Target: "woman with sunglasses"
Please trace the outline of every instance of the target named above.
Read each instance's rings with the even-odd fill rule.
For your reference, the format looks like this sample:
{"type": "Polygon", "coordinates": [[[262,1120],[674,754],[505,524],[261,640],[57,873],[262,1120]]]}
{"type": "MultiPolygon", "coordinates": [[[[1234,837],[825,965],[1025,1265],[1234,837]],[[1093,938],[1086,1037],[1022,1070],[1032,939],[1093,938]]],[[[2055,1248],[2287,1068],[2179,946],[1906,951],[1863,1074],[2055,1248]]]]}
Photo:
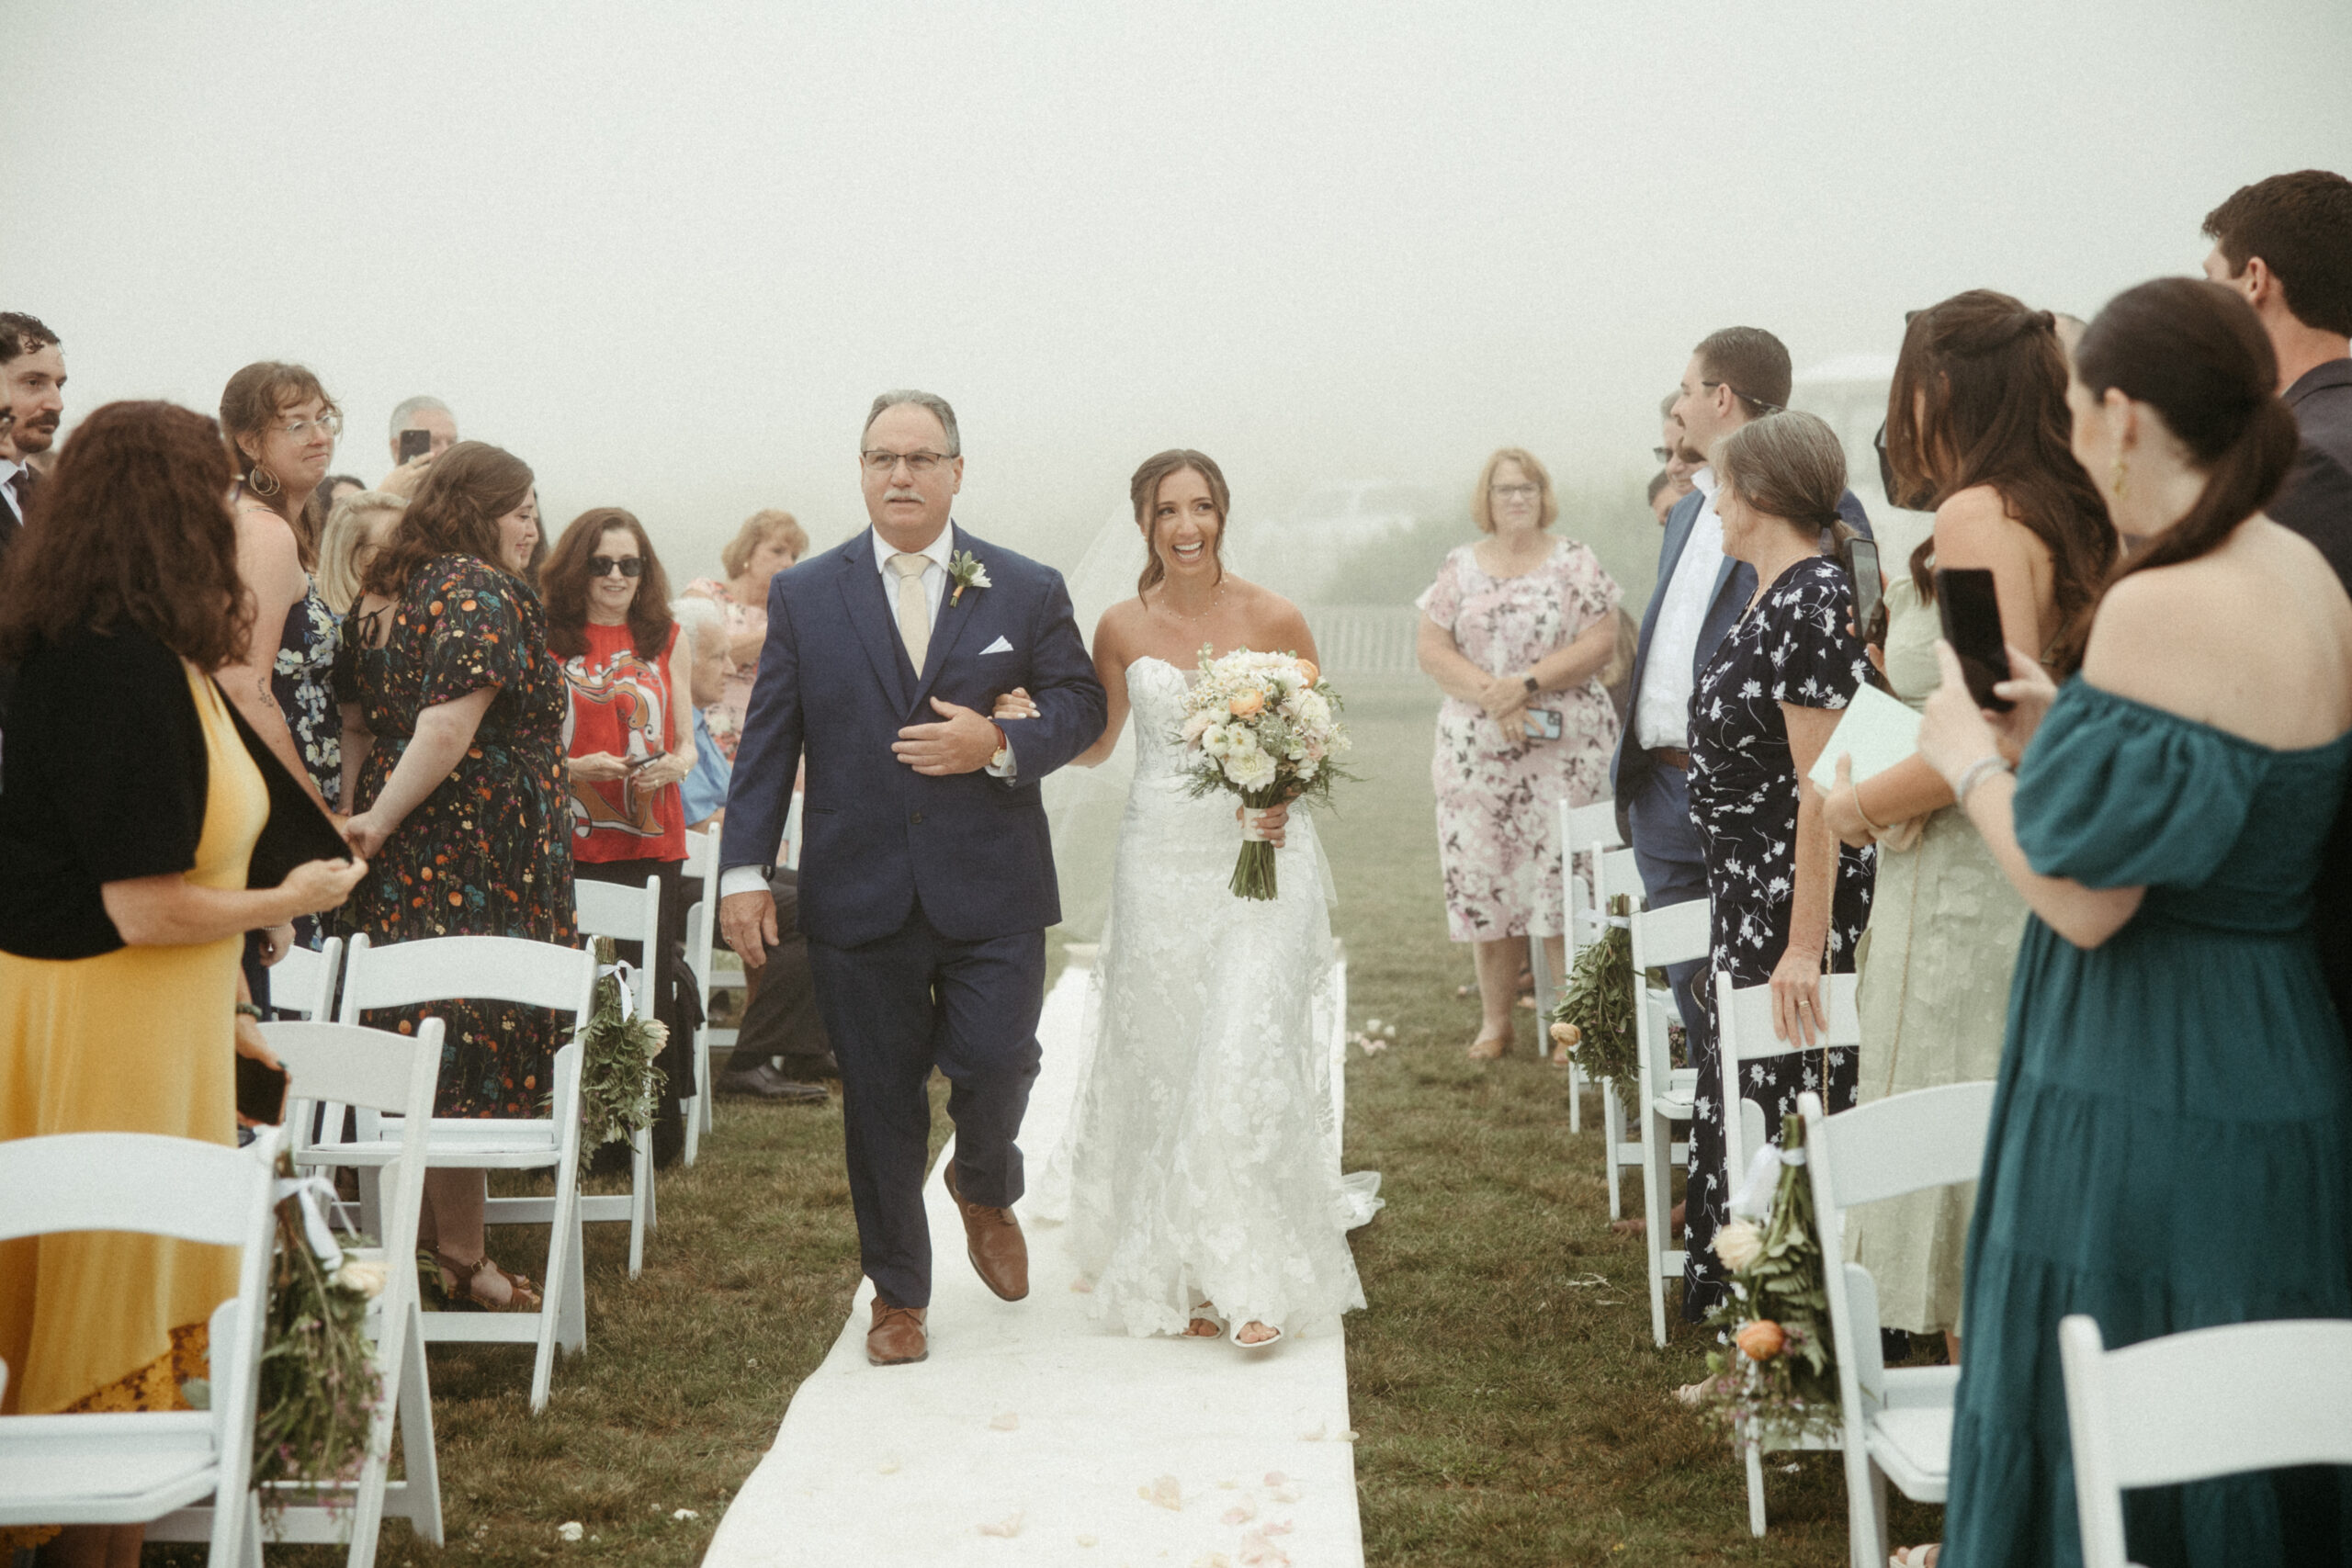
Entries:
{"type": "MultiPolygon", "coordinates": [[[[693,1024],[688,990],[671,953],[684,935],[684,819],[681,784],[698,761],[691,716],[690,668],[675,659],[680,640],[665,575],[641,523],[626,510],[605,507],[583,513],[566,528],[542,568],[550,650],[562,663],[571,699],[564,731],[573,858],[577,875],[641,888],[649,877],[660,877],[663,890],[662,952],[652,964],[658,1017],[670,1028],[671,1047],[662,1062],[669,1080],[656,1130],[656,1154],[664,1162],[684,1138],[676,1096],[689,1088],[693,1024]]],[[[628,944],[622,944],[624,960],[643,964],[628,944]]]]}

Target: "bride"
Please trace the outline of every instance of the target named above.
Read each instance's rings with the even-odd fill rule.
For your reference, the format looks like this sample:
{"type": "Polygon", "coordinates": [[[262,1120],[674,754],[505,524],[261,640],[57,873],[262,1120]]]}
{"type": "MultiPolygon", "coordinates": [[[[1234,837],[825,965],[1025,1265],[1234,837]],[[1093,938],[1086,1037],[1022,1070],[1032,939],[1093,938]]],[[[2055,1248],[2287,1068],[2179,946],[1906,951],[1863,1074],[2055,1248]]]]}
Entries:
{"type": "MultiPolygon", "coordinates": [[[[1136,595],[1103,613],[1091,648],[1110,704],[1106,732],[1076,763],[1092,768],[1111,758],[1130,709],[1136,721],[1136,769],[1119,833],[1108,926],[1097,957],[1086,1032],[1089,1053],[1065,1141],[1046,1174],[1047,1209],[1059,1208],[1065,1183],[1071,1249],[1091,1287],[1091,1313],[1138,1335],[1221,1336],[1254,1349],[1365,1304],[1343,1232],[1377,1206],[1349,1191],[1371,1178],[1341,1179],[1329,1092],[1328,1037],[1314,1020],[1315,995],[1329,971],[1331,944],[1320,851],[1311,823],[1279,806],[1258,817],[1254,829],[1277,846],[1278,899],[1248,901],[1227,889],[1243,830],[1227,795],[1193,798],[1182,736],[1186,692],[1204,644],[1219,656],[1241,648],[1317,657],[1307,623],[1289,600],[1225,571],[1220,551],[1230,496],[1216,463],[1197,451],[1170,450],[1145,461],[1130,483],[1135,515],[1148,558],[1136,595]]],[[[1030,709],[1023,691],[1001,698],[995,717],[1022,717],[1030,709]]]]}

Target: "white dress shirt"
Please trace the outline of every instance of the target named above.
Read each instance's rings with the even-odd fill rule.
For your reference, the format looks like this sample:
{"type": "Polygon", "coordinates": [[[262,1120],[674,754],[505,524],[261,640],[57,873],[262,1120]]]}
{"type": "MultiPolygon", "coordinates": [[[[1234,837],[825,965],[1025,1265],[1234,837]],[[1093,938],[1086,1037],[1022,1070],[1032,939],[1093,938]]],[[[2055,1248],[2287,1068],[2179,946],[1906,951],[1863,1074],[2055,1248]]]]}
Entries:
{"type": "MultiPolygon", "coordinates": [[[[893,616],[892,628],[896,634],[895,613],[899,590],[899,574],[891,564],[892,556],[901,553],[920,554],[928,559],[921,579],[932,626],[936,627],[949,581],[948,565],[954,551],[952,521],[930,544],[916,551],[903,552],[870,529],[877,568],[893,616]]],[[[719,893],[723,898],[743,891],[764,891],[768,886],[760,867],[752,865],[729,865],[722,870],[719,893]]],[[[1008,735],[1001,765],[992,762],[984,769],[990,776],[1009,780],[1015,776],[1015,763],[1008,735]]]]}
{"type": "Polygon", "coordinates": [[[1689,706],[1694,687],[1697,646],[1724,559],[1722,525],[1715,503],[1718,483],[1710,467],[1702,467],[1691,477],[1703,500],[1661,604],[1634,707],[1635,741],[1645,750],[1689,749],[1689,706]]]}
{"type": "Polygon", "coordinates": [[[0,457],[0,498],[5,498],[5,503],[20,525],[24,519],[15,482],[15,476],[23,469],[24,465],[17,459],[0,457]]]}

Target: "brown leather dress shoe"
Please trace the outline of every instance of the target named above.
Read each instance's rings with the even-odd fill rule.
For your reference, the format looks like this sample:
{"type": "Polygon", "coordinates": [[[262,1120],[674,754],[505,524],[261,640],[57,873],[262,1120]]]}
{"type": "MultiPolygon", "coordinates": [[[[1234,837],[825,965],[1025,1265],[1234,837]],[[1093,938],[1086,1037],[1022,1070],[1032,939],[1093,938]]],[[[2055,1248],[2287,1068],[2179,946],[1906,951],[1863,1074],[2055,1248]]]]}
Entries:
{"type": "Polygon", "coordinates": [[[1001,1300],[1020,1301],[1029,1292],[1028,1262],[1025,1241],[1017,1220],[1010,1208],[990,1207],[964,1201],[958,1190],[955,1167],[951,1158],[944,1174],[944,1184],[961,1214],[967,1235],[967,1256],[979,1277],[1001,1300]]]}
{"type": "Polygon", "coordinates": [[[927,1358],[926,1309],[899,1307],[887,1303],[877,1295],[872,1303],[872,1320],[865,1346],[870,1363],[879,1366],[921,1362],[927,1358]]]}

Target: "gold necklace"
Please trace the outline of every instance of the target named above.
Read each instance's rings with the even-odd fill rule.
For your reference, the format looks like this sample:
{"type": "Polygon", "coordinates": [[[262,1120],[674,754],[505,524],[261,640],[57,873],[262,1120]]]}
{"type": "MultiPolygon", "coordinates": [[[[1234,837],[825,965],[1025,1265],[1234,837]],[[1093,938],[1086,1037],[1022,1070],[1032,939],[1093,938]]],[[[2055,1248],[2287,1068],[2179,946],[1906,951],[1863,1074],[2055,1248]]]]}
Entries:
{"type": "Polygon", "coordinates": [[[1193,623],[1207,616],[1220,607],[1222,603],[1222,584],[1214,589],[1211,604],[1196,615],[1187,615],[1174,609],[1164,591],[1161,610],[1171,617],[1186,623],[1193,623]]]}

